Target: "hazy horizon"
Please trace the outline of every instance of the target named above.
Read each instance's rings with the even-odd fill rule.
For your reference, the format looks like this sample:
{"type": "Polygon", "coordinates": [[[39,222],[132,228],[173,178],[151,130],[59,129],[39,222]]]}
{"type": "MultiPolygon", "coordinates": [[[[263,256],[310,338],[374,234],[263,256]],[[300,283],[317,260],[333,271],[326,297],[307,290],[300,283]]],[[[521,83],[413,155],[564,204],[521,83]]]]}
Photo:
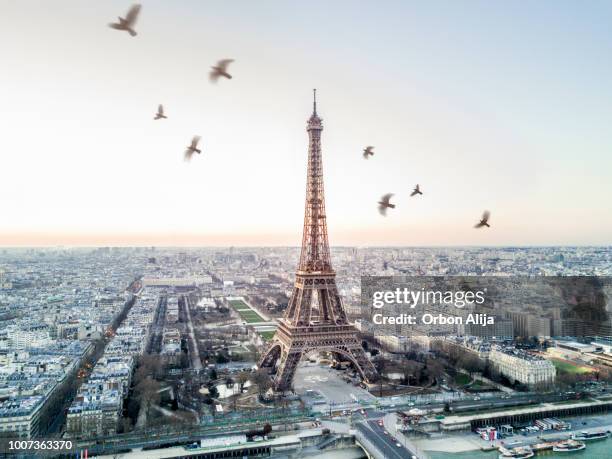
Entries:
{"type": "Polygon", "coordinates": [[[106,27],[136,2],[116,0],[100,2],[26,0],[0,3],[0,52],[4,59],[0,88],[2,99],[0,149],[0,246],[299,246],[301,238],[306,180],[307,133],[304,126],[311,112],[311,90],[318,87],[318,108],[324,124],[322,141],[329,234],[331,246],[453,247],[458,246],[607,246],[612,244],[612,180],[612,84],[612,3],[549,1],[526,3],[386,1],[378,4],[314,0],[305,8],[276,0],[249,2],[143,1],[136,37],[106,27]],[[236,59],[229,69],[235,78],[209,84],[208,68],[221,58],[236,59]],[[203,154],[183,163],[183,150],[195,134],[202,135],[203,154]],[[396,208],[381,218],[375,204],[384,193],[395,193],[396,208]],[[491,211],[491,229],[472,229],[485,208],[491,211]],[[366,162],[360,155],[365,145],[375,145],[375,156],[366,162]],[[159,103],[165,106],[168,120],[152,121],[159,103]],[[416,182],[425,195],[409,198],[416,182]]]}
{"type": "MultiPolygon", "coordinates": [[[[0,246],[0,250],[49,249],[68,249],[127,248],[184,249],[249,249],[283,249],[283,248],[300,250],[302,245],[298,244],[290,245],[291,244],[246,245],[159,245],[137,244],[132,245],[118,244],[103,244],[81,245],[58,244],[56,245],[22,245],[0,246]]],[[[541,245],[507,245],[501,244],[479,245],[460,245],[456,244],[440,245],[386,245],[382,244],[374,245],[364,245],[330,244],[330,249],[352,248],[363,249],[391,249],[395,248],[402,249],[461,249],[465,248],[486,249],[520,249],[543,248],[611,248],[612,245],[602,244],[575,244],[559,245],[555,244],[541,245]]]]}

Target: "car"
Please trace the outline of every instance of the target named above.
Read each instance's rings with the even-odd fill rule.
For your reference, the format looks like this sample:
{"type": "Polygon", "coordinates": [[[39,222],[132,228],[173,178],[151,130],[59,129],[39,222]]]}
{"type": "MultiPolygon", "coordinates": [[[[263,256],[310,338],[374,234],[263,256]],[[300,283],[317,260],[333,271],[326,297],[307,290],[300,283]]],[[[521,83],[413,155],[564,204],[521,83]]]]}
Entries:
{"type": "Polygon", "coordinates": [[[384,429],[384,434],[387,435],[389,435],[389,432],[385,430],[384,429]]]}
{"type": "Polygon", "coordinates": [[[397,444],[396,442],[396,447],[402,447],[402,445],[398,442],[397,444]]]}
{"type": "Polygon", "coordinates": [[[383,420],[378,420],[378,425],[382,427],[383,425],[383,420]]]}

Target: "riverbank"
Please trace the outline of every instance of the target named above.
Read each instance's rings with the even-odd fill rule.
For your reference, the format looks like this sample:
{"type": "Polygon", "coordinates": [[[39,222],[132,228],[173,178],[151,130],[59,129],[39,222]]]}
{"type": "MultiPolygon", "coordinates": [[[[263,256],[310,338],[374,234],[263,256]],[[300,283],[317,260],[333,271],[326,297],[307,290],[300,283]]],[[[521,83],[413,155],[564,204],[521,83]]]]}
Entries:
{"type": "MultiPolygon", "coordinates": [[[[420,449],[428,452],[432,458],[437,457],[444,458],[446,454],[452,454],[455,458],[454,454],[469,453],[466,457],[471,454],[478,458],[497,457],[497,449],[492,456],[490,452],[482,452],[483,448],[490,448],[492,442],[483,440],[473,432],[465,432],[454,434],[442,434],[428,438],[414,439],[413,441],[420,449]],[[479,451],[483,455],[477,455],[479,451]],[[443,455],[435,455],[439,452],[443,455]]],[[[519,441],[528,443],[537,441],[539,437],[566,437],[573,433],[584,431],[594,431],[599,430],[612,431],[612,414],[587,416],[562,419],[572,424],[572,429],[565,431],[546,431],[540,432],[536,435],[515,435],[493,442],[496,447],[503,443],[519,441]]],[[[587,451],[593,452],[593,448],[588,447],[592,445],[607,444],[607,448],[612,448],[612,438],[605,441],[587,443],[587,451]]],[[[597,456],[592,456],[588,453],[589,458],[597,456]]]]}
{"type": "MultiPolygon", "coordinates": [[[[557,459],[568,458],[568,457],[586,459],[609,459],[612,446],[612,438],[604,441],[589,442],[585,450],[575,453],[555,453],[550,451],[540,454],[536,454],[535,458],[557,459]]],[[[429,459],[498,459],[499,451],[492,451],[486,452],[478,451],[456,452],[453,453],[445,452],[432,451],[427,453],[429,459]]]]}

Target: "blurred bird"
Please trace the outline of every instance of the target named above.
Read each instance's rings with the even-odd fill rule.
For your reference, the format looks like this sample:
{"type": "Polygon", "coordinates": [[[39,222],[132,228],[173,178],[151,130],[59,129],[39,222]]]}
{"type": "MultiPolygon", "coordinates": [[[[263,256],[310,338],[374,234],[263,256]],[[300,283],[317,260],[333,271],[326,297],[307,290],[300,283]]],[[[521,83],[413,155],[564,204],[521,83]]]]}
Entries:
{"type": "Polygon", "coordinates": [[[489,226],[488,221],[490,217],[490,212],[487,210],[485,210],[479,223],[478,223],[473,227],[476,228],[481,228],[485,226],[490,228],[490,224],[489,226]]]}
{"type": "Polygon", "coordinates": [[[141,8],[141,4],[134,4],[127,13],[126,18],[118,17],[119,23],[110,23],[109,27],[119,30],[123,30],[128,32],[132,36],[136,36],[137,32],[133,28],[136,22],[141,8]]]}
{"type": "Polygon", "coordinates": [[[420,195],[424,194],[420,191],[420,187],[419,184],[417,184],[410,196],[414,196],[418,194],[420,195]]]}
{"type": "Polygon", "coordinates": [[[201,150],[197,148],[199,142],[201,137],[199,136],[194,136],[191,142],[191,143],[186,149],[184,156],[185,161],[190,161],[192,157],[193,154],[196,153],[201,154],[201,150]]]}
{"type": "Polygon", "coordinates": [[[368,158],[369,160],[369,156],[373,156],[375,152],[371,151],[375,148],[372,146],[367,146],[363,151],[363,158],[367,160],[368,158]]]}
{"type": "Polygon", "coordinates": [[[158,107],[158,110],[154,118],[154,120],[162,119],[167,119],[167,117],[164,113],[164,110],[163,105],[160,104],[158,107]]]}
{"type": "Polygon", "coordinates": [[[390,200],[394,195],[390,193],[384,195],[378,203],[379,205],[378,209],[380,214],[384,216],[386,216],[387,207],[388,208],[395,208],[395,205],[390,203],[390,200]]]}
{"type": "Polygon", "coordinates": [[[220,77],[224,77],[228,79],[232,79],[232,75],[227,72],[227,67],[235,60],[231,59],[225,59],[218,61],[217,65],[211,67],[210,78],[210,82],[216,82],[220,77]]]}

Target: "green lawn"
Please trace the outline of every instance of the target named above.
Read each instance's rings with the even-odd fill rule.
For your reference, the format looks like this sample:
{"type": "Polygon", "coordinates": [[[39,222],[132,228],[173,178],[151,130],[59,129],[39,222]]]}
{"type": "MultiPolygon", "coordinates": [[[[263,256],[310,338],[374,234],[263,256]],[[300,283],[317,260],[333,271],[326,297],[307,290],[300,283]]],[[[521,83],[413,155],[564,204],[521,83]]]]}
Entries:
{"type": "Polygon", "coordinates": [[[555,359],[550,359],[558,371],[566,373],[575,374],[583,374],[590,373],[593,371],[586,367],[555,359]]]}
{"type": "Polygon", "coordinates": [[[229,300],[230,305],[237,311],[242,310],[251,310],[251,308],[245,303],[241,300],[229,300]]]}
{"type": "Polygon", "coordinates": [[[241,318],[248,323],[266,322],[265,320],[256,312],[247,305],[241,300],[229,300],[230,306],[237,311],[241,318]]]}
{"type": "Polygon", "coordinates": [[[268,341],[272,339],[275,333],[275,331],[262,331],[258,333],[265,341],[268,341]]]}
{"type": "Polygon", "coordinates": [[[266,322],[265,321],[259,314],[258,314],[254,311],[250,309],[248,310],[239,310],[237,311],[241,318],[247,322],[248,323],[266,322]]]}
{"type": "Polygon", "coordinates": [[[455,377],[455,383],[458,385],[464,385],[468,384],[471,380],[471,378],[467,375],[462,373],[458,373],[455,377]]]}

